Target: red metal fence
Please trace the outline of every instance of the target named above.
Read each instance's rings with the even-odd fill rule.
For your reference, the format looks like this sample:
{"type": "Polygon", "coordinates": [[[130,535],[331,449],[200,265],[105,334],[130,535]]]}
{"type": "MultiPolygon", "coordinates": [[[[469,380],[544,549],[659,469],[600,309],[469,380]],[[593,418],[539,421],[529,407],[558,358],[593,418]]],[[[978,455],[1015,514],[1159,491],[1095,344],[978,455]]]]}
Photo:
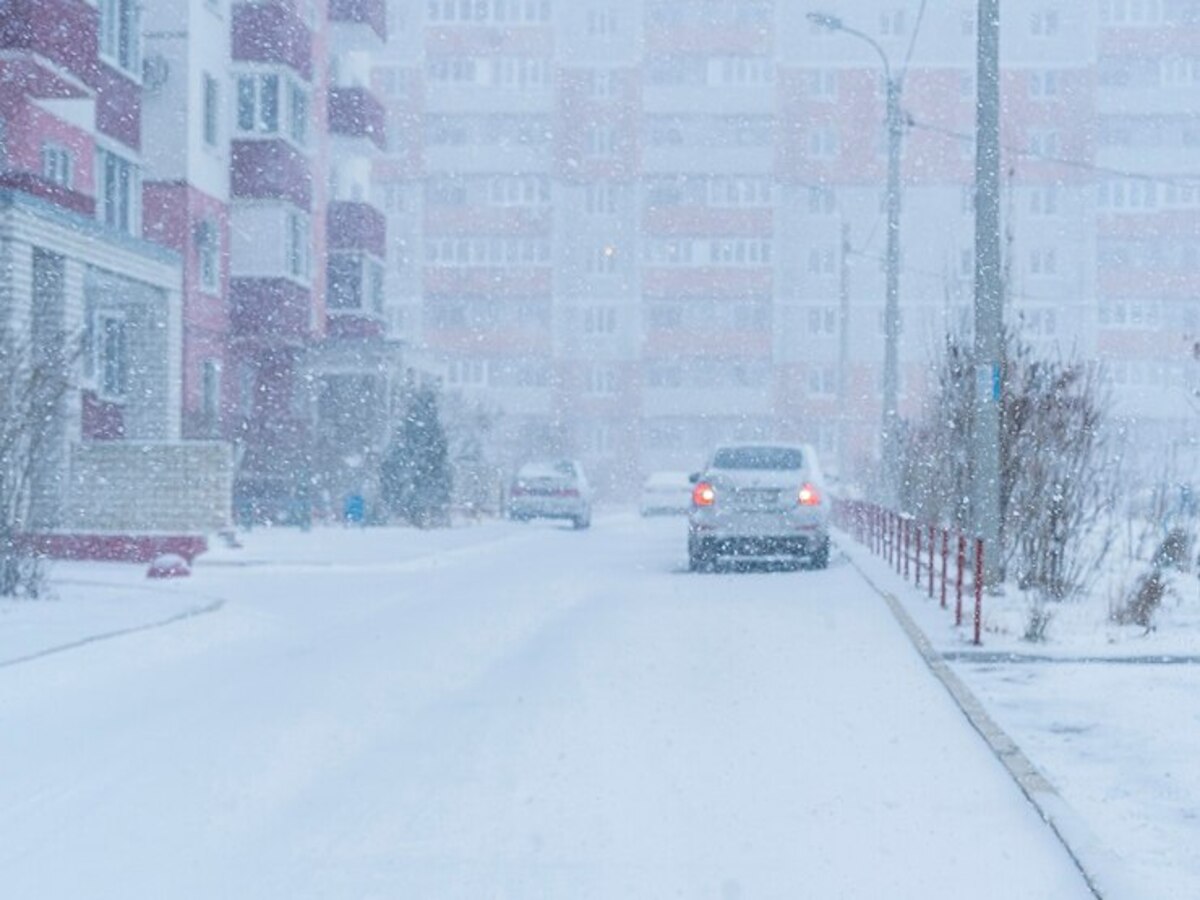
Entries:
{"type": "Polygon", "coordinates": [[[981,644],[985,546],[982,538],[972,538],[959,531],[921,521],[867,501],[837,500],[832,507],[834,523],[887,562],[906,580],[910,578],[918,589],[927,590],[930,599],[940,598],[941,608],[948,609],[948,595],[953,589],[955,625],[962,626],[964,589],[973,592],[973,643],[981,644]],[[953,571],[950,562],[951,554],[954,558],[953,571]]]}

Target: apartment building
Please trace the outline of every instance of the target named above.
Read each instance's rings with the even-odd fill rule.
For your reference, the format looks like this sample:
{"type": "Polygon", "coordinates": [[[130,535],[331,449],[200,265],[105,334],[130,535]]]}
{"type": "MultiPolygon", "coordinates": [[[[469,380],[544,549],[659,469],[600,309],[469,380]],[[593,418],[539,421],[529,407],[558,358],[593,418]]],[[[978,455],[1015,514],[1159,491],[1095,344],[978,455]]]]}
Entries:
{"type": "MultiPolygon", "coordinates": [[[[771,434],[814,441],[844,470],[864,471],[875,454],[882,383],[886,152],[883,55],[904,80],[901,246],[901,410],[917,412],[945,331],[970,332],[973,315],[973,197],[976,4],[968,0],[930,6],[919,20],[917,3],[848,0],[831,9],[765,0],[590,0],[578,3],[514,0],[433,0],[392,6],[397,38],[376,61],[375,75],[396,139],[376,165],[376,191],[389,219],[388,271],[397,281],[389,313],[393,325],[444,360],[449,384],[502,408],[510,459],[549,450],[578,454],[613,481],[653,468],[691,465],[714,440],[771,434]],[[861,37],[823,27],[806,14],[832,12],[861,37]]],[[[1188,439],[1183,356],[1163,362],[1164,331],[1186,331],[1199,313],[1192,275],[1196,165],[1188,151],[1197,113],[1190,46],[1199,14],[1192,0],[1097,0],[1086,4],[1017,0],[1002,9],[1003,187],[1008,319],[1038,351],[1104,361],[1118,395],[1117,413],[1137,417],[1159,445],[1188,439]]]]}
{"type": "Polygon", "coordinates": [[[1200,461],[1200,434],[1196,429],[1197,361],[1190,355],[1200,329],[1200,130],[1200,62],[1195,53],[1200,34],[1200,3],[1180,0],[1102,0],[1097,4],[1096,51],[1095,188],[1097,274],[1098,355],[1106,361],[1116,407],[1131,423],[1131,451],[1144,457],[1143,464],[1170,477],[1187,479],[1200,461]]]}
{"type": "Polygon", "coordinates": [[[5,352],[27,352],[38,364],[62,366],[72,386],[61,402],[38,471],[28,529],[57,529],[63,541],[88,531],[109,533],[86,544],[99,554],[118,551],[120,539],[110,533],[220,525],[229,509],[218,493],[228,462],[220,446],[198,447],[190,459],[196,493],[184,499],[185,517],[153,522],[141,502],[165,487],[178,463],[181,428],[180,370],[182,269],[179,253],[143,239],[143,66],[138,5],[117,0],[20,0],[6,4],[0,22],[0,305],[0,329],[12,342],[5,352]]]}

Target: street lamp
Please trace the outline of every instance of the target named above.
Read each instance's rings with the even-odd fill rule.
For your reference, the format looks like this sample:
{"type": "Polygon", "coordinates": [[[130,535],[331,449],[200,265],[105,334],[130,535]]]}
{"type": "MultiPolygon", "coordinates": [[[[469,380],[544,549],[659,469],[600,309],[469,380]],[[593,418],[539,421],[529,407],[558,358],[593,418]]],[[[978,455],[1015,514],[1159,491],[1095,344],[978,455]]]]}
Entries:
{"type": "Polygon", "coordinates": [[[895,443],[898,433],[898,342],[900,330],[899,305],[899,271],[900,157],[902,134],[900,103],[902,84],[900,77],[894,77],[888,56],[879,43],[867,34],[845,24],[839,16],[819,12],[809,12],[806,18],[815,25],[832,32],[840,32],[860,39],[873,48],[878,55],[883,67],[886,85],[886,126],[888,139],[886,285],[884,320],[885,344],[881,451],[885,468],[893,466],[897,458],[895,443]]]}

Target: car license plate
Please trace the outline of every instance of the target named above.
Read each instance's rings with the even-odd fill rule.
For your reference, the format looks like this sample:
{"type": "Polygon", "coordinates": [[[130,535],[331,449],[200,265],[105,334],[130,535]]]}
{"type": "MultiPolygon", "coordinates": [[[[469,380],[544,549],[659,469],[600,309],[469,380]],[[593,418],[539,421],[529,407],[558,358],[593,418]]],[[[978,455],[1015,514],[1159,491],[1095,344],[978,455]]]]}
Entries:
{"type": "Polygon", "coordinates": [[[734,498],[736,507],[757,510],[772,509],[778,506],[779,490],[750,489],[738,490],[734,498]]]}

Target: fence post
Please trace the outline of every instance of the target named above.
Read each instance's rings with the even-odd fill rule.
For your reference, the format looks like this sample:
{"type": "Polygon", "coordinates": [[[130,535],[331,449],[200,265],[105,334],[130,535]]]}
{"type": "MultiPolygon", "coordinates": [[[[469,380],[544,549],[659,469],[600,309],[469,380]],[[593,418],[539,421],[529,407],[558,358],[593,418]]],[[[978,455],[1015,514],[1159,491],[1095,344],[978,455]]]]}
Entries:
{"type": "Polygon", "coordinates": [[[910,567],[909,550],[909,545],[911,536],[910,531],[911,531],[908,516],[902,516],[902,545],[903,567],[903,576],[906,580],[909,576],[910,567]]]}
{"type": "Polygon", "coordinates": [[[916,587],[920,588],[921,578],[922,533],[922,528],[913,522],[915,534],[915,579],[914,583],[916,587]]]}
{"type": "Polygon", "coordinates": [[[934,524],[929,524],[929,548],[928,571],[928,588],[929,598],[932,599],[934,595],[934,560],[936,541],[936,530],[934,524]]]}
{"type": "Polygon", "coordinates": [[[942,609],[947,609],[947,576],[948,554],[948,529],[942,528],[942,562],[941,585],[941,592],[940,605],[942,609]]]}
{"type": "Polygon", "coordinates": [[[966,548],[966,538],[961,532],[958,536],[957,561],[956,599],[955,616],[955,627],[962,625],[962,601],[966,548]]]}
{"type": "Polygon", "coordinates": [[[981,645],[982,601],[984,582],[984,542],[982,538],[976,538],[975,586],[974,637],[973,644],[981,645]]]}

